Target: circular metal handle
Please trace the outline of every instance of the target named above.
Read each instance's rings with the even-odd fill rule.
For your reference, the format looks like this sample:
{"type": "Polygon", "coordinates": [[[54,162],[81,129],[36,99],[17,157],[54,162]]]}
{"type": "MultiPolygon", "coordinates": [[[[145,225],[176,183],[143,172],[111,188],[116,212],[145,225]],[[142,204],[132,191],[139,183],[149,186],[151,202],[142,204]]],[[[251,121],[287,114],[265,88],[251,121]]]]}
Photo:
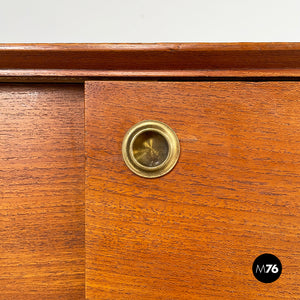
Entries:
{"type": "Polygon", "coordinates": [[[147,120],[138,123],[131,127],[125,135],[123,140],[122,149],[123,158],[126,164],[131,171],[140,176],[147,178],[154,178],[162,176],[171,171],[175,165],[179,157],[180,149],[179,141],[174,131],[167,125],[161,122],[152,120],[147,120]]]}

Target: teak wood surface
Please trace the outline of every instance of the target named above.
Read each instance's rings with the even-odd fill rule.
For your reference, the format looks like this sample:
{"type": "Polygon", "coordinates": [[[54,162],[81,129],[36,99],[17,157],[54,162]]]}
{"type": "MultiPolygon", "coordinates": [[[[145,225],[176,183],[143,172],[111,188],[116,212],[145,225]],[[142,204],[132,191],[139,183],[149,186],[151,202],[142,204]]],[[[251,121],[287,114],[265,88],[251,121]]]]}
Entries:
{"type": "Polygon", "coordinates": [[[166,299],[300,299],[299,186],[300,43],[282,43],[180,44],[163,43],[159,44],[0,44],[0,156],[0,300],[166,299]],[[181,156],[177,165],[171,173],[161,178],[149,180],[137,177],[128,170],[121,158],[121,143],[127,128],[139,121],[150,118],[165,122],[178,134],[181,145],[181,156]],[[283,266],[282,276],[272,284],[259,283],[252,275],[251,267],[254,259],[265,251],[279,256],[283,266]]]}
{"type": "Polygon", "coordinates": [[[89,79],[96,79],[108,77],[118,78],[135,77],[151,78],[180,77],[288,77],[300,76],[300,43],[185,43],[162,43],[158,44],[4,44],[0,45],[0,78],[4,81],[54,81],[83,81],[89,79]]]}
{"type": "Polygon", "coordinates": [[[85,90],[86,123],[86,296],[88,300],[97,299],[300,299],[300,251],[299,234],[300,216],[299,203],[300,107],[299,103],[300,83],[282,82],[184,82],[87,82],[85,90]],[[147,179],[136,176],[124,164],[120,150],[124,134],[133,124],[146,119],[160,120],[172,127],[178,135],[181,146],[181,156],[177,165],[169,174],[157,179],[147,179]],[[264,253],[271,253],[279,257],[283,265],[282,276],[272,284],[265,284],[256,280],[252,273],[252,264],[256,257],[264,253]]]}
{"type": "Polygon", "coordinates": [[[84,145],[83,140],[84,112],[83,91],[81,85],[13,84],[0,84],[0,231],[0,300],[32,299],[33,300],[84,299],[85,252],[84,229],[84,145]]]}

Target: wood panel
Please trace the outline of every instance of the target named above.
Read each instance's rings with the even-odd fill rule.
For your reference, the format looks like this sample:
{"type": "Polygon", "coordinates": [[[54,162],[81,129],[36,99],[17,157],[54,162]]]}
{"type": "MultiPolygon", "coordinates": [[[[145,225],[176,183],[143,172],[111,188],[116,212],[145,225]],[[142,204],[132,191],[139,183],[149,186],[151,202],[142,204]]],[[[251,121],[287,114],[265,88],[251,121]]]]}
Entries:
{"type": "Polygon", "coordinates": [[[86,287],[87,299],[300,299],[300,245],[299,240],[300,218],[299,202],[300,112],[300,83],[296,82],[164,82],[86,82],[86,287]],[[153,119],[165,122],[175,130],[180,140],[182,153],[178,163],[171,173],[157,179],[143,179],[131,173],[122,160],[121,145],[124,134],[133,124],[145,119],[153,119]],[[283,267],[282,276],[276,281],[267,285],[258,281],[252,275],[252,264],[255,258],[264,253],[272,253],[281,259],[283,267]]]}
{"type": "Polygon", "coordinates": [[[83,85],[53,84],[0,84],[0,241],[0,299],[6,300],[31,299],[84,299],[84,144],[83,140],[84,120],[83,85]]]}
{"type": "Polygon", "coordinates": [[[268,76],[279,77],[300,76],[300,43],[192,43],[159,43],[155,44],[0,44],[0,80],[13,80],[17,81],[30,80],[67,80],[82,80],[93,77],[166,77],[174,76],[181,77],[218,77],[231,76],[252,77],[268,76]]]}

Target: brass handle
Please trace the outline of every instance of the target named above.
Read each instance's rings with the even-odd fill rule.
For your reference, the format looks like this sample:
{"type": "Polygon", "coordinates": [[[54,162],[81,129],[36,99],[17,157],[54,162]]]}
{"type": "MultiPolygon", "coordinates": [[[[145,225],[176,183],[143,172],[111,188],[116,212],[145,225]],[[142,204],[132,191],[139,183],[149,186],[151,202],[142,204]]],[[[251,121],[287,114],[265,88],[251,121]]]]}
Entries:
{"type": "Polygon", "coordinates": [[[154,178],[162,176],[171,171],[175,165],[179,157],[180,149],[179,141],[174,131],[167,125],[161,122],[152,120],[147,120],[138,123],[131,127],[125,135],[123,140],[122,149],[123,158],[126,164],[131,171],[140,176],[148,178],[154,178]]]}

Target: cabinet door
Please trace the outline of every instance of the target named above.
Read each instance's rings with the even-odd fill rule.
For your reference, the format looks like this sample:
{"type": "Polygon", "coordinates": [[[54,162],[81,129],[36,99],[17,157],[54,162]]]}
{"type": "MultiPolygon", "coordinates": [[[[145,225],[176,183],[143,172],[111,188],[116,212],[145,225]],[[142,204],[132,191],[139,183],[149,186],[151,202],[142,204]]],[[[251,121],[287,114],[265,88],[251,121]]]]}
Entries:
{"type": "Polygon", "coordinates": [[[84,216],[84,101],[83,86],[79,84],[48,84],[40,83],[14,84],[2,83],[0,87],[0,300],[84,300],[85,275],[84,216]]]}
{"type": "Polygon", "coordinates": [[[283,299],[300,299],[300,245],[299,240],[300,218],[299,203],[300,169],[299,165],[300,151],[300,82],[112,82],[86,82],[86,104],[85,127],[86,133],[86,299],[283,299]],[[180,141],[181,153],[178,163],[172,171],[163,177],[152,179],[142,178],[132,173],[123,162],[121,149],[123,137],[129,128],[138,122],[147,119],[162,121],[175,131],[180,141]],[[255,258],[264,253],[273,254],[279,258],[283,267],[281,277],[272,283],[262,283],[253,276],[252,267],[255,258]]]}

